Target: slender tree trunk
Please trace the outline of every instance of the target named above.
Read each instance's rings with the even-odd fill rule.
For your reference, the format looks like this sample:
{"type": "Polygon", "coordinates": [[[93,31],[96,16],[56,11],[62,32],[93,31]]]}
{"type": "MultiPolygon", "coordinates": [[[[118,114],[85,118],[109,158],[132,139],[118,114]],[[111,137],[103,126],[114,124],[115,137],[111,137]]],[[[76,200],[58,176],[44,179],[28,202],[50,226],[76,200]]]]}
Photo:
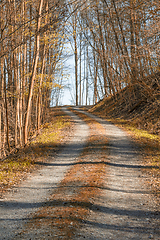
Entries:
{"type": "Polygon", "coordinates": [[[77,16],[75,13],[73,24],[73,34],[74,44],[74,48],[75,64],[75,78],[76,94],[76,107],[78,104],[78,59],[77,44],[77,16]]]}
{"type": "Polygon", "coordinates": [[[88,52],[88,43],[86,47],[86,52],[87,56],[85,57],[87,57],[86,62],[86,106],[88,102],[88,75],[89,77],[88,70],[88,57],[89,59],[88,52]]]}
{"type": "Polygon", "coordinates": [[[37,127],[38,133],[39,133],[41,122],[41,111],[42,103],[41,105],[42,99],[41,101],[42,97],[42,93],[41,90],[43,78],[44,71],[45,61],[45,50],[46,48],[44,43],[43,52],[42,60],[41,75],[39,88],[38,97],[38,107],[37,122],[37,127]]]}
{"type": "Polygon", "coordinates": [[[2,110],[1,99],[0,101],[0,160],[2,157],[2,127],[1,129],[2,123],[2,117],[1,119],[2,110]]]}
{"type": "MultiPolygon", "coordinates": [[[[5,107],[6,122],[6,136],[8,148],[9,153],[10,152],[10,148],[9,133],[9,124],[8,111],[8,107],[7,96],[6,81],[6,71],[4,74],[4,93],[5,107]]],[[[5,70],[5,65],[4,68],[5,70]]]]}
{"type": "Polygon", "coordinates": [[[17,53],[16,55],[17,51],[15,51],[14,56],[14,81],[16,93],[15,104],[15,127],[14,131],[15,135],[14,137],[15,141],[15,146],[17,149],[18,143],[18,122],[19,106],[19,93],[18,84],[18,80],[19,78],[17,77],[18,71],[17,67],[18,68],[16,61],[17,53]]]}
{"type": "Polygon", "coordinates": [[[134,0],[130,0],[130,33],[131,37],[130,37],[131,53],[131,68],[132,78],[132,82],[134,85],[137,81],[136,71],[135,60],[135,48],[134,33],[134,5],[132,1],[134,0]]]}
{"type": "Polygon", "coordinates": [[[82,98],[82,105],[85,104],[84,93],[85,95],[85,87],[86,73],[86,49],[84,46],[84,65],[83,69],[84,67],[83,72],[84,72],[83,75],[84,76],[83,79],[83,85],[82,98]]]}
{"type": "Polygon", "coordinates": [[[39,52],[39,41],[40,35],[39,30],[40,32],[41,15],[43,3],[43,0],[40,0],[40,1],[37,19],[37,31],[36,39],[35,54],[33,66],[31,78],[30,85],[29,95],[28,99],[27,108],[25,119],[24,132],[24,144],[27,144],[28,136],[28,128],[30,113],[31,108],[31,104],[33,92],[34,82],[36,74],[37,64],[38,64],[39,52]]]}
{"type": "Polygon", "coordinates": [[[98,58],[95,53],[95,51],[93,51],[94,63],[94,104],[97,103],[97,80],[98,66],[98,58]]]}
{"type": "Polygon", "coordinates": [[[2,102],[1,100],[2,113],[3,129],[2,145],[2,148],[3,156],[6,156],[5,150],[6,138],[6,123],[5,110],[5,106],[4,108],[5,104],[4,89],[4,58],[2,58],[1,61],[1,96],[2,102]]]}
{"type": "Polygon", "coordinates": [[[79,81],[80,86],[79,99],[79,104],[81,105],[82,91],[82,81],[81,83],[82,78],[81,80],[82,76],[81,77],[82,73],[82,68],[81,70],[82,66],[82,42],[81,44],[82,39],[82,35],[80,32],[80,62],[79,71],[79,75],[80,83],[79,81]]]}
{"type": "MultiPolygon", "coordinates": [[[[38,97],[37,116],[37,128],[39,134],[41,122],[42,104],[42,90],[41,92],[42,83],[44,76],[43,77],[44,73],[45,63],[46,47],[46,43],[44,41],[43,48],[42,58],[41,63],[42,61],[41,70],[41,76],[39,86],[38,97]]],[[[47,13],[48,11],[48,1],[46,1],[45,9],[47,13]]],[[[46,25],[48,20],[46,17],[45,19],[45,23],[46,25]]],[[[46,33],[45,32],[44,37],[46,37],[46,33]]]]}

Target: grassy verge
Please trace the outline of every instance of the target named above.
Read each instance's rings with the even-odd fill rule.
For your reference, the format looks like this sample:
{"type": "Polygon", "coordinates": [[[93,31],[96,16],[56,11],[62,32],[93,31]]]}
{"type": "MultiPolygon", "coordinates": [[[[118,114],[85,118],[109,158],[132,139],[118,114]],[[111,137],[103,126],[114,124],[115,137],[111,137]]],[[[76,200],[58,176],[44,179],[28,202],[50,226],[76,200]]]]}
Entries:
{"type": "Polygon", "coordinates": [[[31,142],[27,147],[16,154],[7,158],[7,159],[0,161],[0,196],[9,188],[15,185],[25,178],[27,173],[31,172],[41,165],[37,163],[46,161],[48,155],[50,151],[55,151],[57,150],[67,134],[67,130],[71,127],[71,120],[68,116],[63,114],[60,109],[51,109],[49,117],[49,122],[44,125],[41,132],[39,136],[38,136],[33,140],[31,142]]]}

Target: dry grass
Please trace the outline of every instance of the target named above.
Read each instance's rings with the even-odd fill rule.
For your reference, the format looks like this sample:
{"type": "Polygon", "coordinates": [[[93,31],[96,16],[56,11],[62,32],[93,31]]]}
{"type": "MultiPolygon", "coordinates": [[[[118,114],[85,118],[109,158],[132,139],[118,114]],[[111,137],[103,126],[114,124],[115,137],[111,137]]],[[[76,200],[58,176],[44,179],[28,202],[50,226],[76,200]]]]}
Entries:
{"type": "Polygon", "coordinates": [[[1,195],[9,188],[19,183],[23,179],[25,178],[28,172],[32,172],[34,170],[38,167],[37,163],[45,161],[49,151],[56,151],[59,147],[67,133],[65,135],[65,130],[69,129],[71,125],[71,121],[69,117],[63,114],[60,109],[51,109],[49,117],[49,122],[44,125],[41,132],[39,136],[38,136],[33,140],[31,142],[25,149],[23,149],[18,153],[12,156],[11,156],[4,160],[0,161],[0,170],[1,168],[0,175],[0,193],[1,195]]]}

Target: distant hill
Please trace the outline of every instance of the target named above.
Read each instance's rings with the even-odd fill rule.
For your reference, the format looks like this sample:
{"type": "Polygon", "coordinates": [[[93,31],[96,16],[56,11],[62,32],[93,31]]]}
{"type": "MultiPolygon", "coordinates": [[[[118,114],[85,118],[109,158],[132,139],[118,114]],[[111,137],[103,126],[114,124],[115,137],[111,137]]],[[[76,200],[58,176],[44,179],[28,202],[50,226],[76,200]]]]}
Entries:
{"type": "Polygon", "coordinates": [[[127,120],[133,122],[138,128],[147,130],[152,133],[160,135],[160,71],[159,73],[152,75],[148,77],[144,81],[134,85],[129,85],[117,93],[116,96],[105,97],[104,99],[100,101],[94,106],[90,110],[90,112],[99,114],[100,115],[104,115],[108,118],[118,118],[127,120]]]}

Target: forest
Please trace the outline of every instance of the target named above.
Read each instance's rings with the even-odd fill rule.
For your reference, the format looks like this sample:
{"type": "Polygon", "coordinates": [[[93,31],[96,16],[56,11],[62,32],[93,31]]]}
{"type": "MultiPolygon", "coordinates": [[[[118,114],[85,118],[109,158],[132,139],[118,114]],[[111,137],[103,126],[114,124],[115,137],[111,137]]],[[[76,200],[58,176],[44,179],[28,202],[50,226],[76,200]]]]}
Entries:
{"type": "Polygon", "coordinates": [[[101,100],[104,96],[112,96],[116,98],[116,94],[127,86],[142,88],[141,93],[146,96],[154,97],[153,85],[160,87],[159,79],[156,77],[153,84],[153,76],[159,76],[160,68],[160,4],[158,0],[70,0],[3,0],[0,3],[0,158],[3,158],[18,149],[25,146],[33,134],[38,134],[46,120],[51,103],[57,106],[60,93],[63,89],[63,70],[65,61],[72,53],[74,57],[75,80],[73,84],[75,85],[75,105],[82,105],[94,104],[101,100]],[[66,49],[69,44],[71,47],[69,53],[66,49]]]}

